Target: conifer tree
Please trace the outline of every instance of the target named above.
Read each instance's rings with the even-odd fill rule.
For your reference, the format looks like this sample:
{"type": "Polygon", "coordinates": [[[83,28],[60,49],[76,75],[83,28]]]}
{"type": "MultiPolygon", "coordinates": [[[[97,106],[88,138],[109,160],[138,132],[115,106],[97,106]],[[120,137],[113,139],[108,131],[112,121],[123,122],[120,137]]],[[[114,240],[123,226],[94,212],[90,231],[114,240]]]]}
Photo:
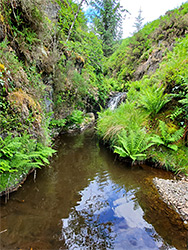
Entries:
{"type": "Polygon", "coordinates": [[[144,18],[142,16],[142,12],[141,7],[138,12],[138,16],[135,18],[135,22],[133,26],[134,27],[136,28],[135,32],[133,33],[135,33],[142,29],[143,27],[143,22],[144,18]]]}
{"type": "Polygon", "coordinates": [[[120,1],[118,0],[102,0],[104,1],[96,0],[92,0],[91,4],[95,10],[94,13],[93,21],[95,30],[97,34],[102,41],[103,51],[105,56],[107,57],[111,55],[114,51],[114,46],[121,37],[122,35],[122,26],[123,14],[126,10],[120,5],[120,1]]]}

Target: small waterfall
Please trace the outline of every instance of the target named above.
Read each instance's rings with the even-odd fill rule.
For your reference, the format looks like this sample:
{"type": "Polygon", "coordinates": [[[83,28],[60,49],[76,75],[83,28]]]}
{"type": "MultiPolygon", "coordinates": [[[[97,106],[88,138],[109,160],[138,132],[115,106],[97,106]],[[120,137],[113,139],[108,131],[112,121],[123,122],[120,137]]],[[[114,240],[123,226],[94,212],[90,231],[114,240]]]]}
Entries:
{"type": "Polygon", "coordinates": [[[48,113],[53,111],[53,88],[51,86],[47,86],[46,90],[45,88],[46,94],[44,98],[46,108],[46,112],[48,113]]]}
{"type": "Polygon", "coordinates": [[[116,109],[121,102],[125,101],[125,100],[127,96],[126,92],[120,92],[118,93],[117,93],[111,97],[107,105],[107,109],[108,108],[112,110],[116,109]]]}

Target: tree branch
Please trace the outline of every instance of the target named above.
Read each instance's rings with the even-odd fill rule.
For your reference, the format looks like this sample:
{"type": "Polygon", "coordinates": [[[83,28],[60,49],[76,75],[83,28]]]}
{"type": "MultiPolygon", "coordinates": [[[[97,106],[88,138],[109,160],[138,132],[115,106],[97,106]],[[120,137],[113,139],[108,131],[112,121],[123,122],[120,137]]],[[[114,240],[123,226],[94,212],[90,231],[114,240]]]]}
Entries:
{"type": "MultiPolygon", "coordinates": [[[[81,0],[80,4],[79,5],[76,13],[72,12],[74,13],[74,19],[68,33],[68,38],[67,36],[66,42],[69,41],[72,30],[76,21],[78,15],[81,8],[82,4],[85,0],[81,0]]],[[[68,3],[68,0],[67,1],[68,3]]],[[[71,8],[72,10],[72,7],[71,8]]]]}

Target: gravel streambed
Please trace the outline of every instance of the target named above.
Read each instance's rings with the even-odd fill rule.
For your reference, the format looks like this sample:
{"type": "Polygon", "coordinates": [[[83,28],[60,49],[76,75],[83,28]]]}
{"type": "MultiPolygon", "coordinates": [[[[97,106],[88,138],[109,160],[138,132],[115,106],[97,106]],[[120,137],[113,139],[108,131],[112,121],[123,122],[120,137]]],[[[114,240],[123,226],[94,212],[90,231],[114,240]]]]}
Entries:
{"type": "Polygon", "coordinates": [[[156,177],[156,178],[153,179],[153,182],[158,190],[161,196],[165,203],[166,203],[174,209],[179,213],[181,218],[183,219],[185,227],[188,228],[188,180],[184,178],[185,179],[179,180],[172,180],[166,179],[168,180],[162,179],[160,179],[156,177]]]}

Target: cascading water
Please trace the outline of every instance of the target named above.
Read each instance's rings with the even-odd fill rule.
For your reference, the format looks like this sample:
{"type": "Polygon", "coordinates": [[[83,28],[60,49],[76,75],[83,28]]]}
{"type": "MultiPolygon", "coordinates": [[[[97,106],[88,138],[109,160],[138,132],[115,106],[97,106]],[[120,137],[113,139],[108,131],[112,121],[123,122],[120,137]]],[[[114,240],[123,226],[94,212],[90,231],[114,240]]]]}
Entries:
{"type": "Polygon", "coordinates": [[[126,92],[120,92],[118,93],[117,93],[111,97],[107,105],[107,109],[108,108],[112,110],[116,109],[121,102],[125,101],[125,100],[127,96],[126,92]]]}
{"type": "Polygon", "coordinates": [[[49,86],[47,86],[46,90],[46,94],[44,98],[46,109],[46,111],[47,113],[52,112],[53,108],[52,109],[53,103],[53,88],[49,86]]]}

